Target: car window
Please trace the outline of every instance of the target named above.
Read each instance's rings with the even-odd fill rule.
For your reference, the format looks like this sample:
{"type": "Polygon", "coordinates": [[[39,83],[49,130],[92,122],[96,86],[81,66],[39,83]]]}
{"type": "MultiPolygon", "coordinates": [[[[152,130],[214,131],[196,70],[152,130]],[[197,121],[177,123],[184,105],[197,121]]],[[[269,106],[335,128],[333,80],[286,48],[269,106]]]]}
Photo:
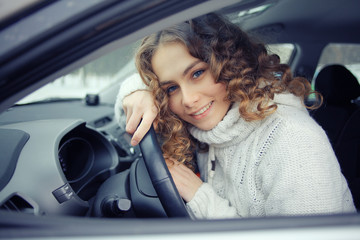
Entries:
{"type": "MultiPolygon", "coordinates": [[[[123,80],[136,71],[134,60],[134,52],[139,43],[138,41],[118,49],[91,62],[79,68],[72,72],[57,79],[41,88],[19,101],[18,104],[22,104],[51,99],[56,99],[60,98],[64,99],[69,98],[84,98],[88,94],[96,94],[107,87],[123,80]]],[[[282,44],[268,44],[267,46],[269,51],[280,56],[281,63],[289,64],[295,48],[293,44],[287,43],[282,44]]]]}
{"type": "MultiPolygon", "coordinates": [[[[316,68],[316,70],[311,83],[313,91],[315,88],[315,81],[316,77],[323,67],[333,64],[337,64],[344,65],[357,79],[360,85],[360,44],[333,43],[329,43],[323,50],[316,68]]],[[[309,103],[315,100],[315,94],[310,94],[308,99],[309,103]]]]}
{"type": "Polygon", "coordinates": [[[338,64],[345,65],[354,75],[358,80],[360,84],[360,44],[339,44],[331,43],[326,46],[323,50],[317,67],[316,74],[325,66],[331,64],[338,64]]]}
{"type": "Polygon", "coordinates": [[[123,47],[122,47],[87,64],[66,75],[63,76],[51,82],[19,101],[18,104],[22,104],[52,99],[83,98],[88,94],[97,94],[104,89],[115,83],[123,80],[136,71],[134,60],[134,52],[139,43],[135,42],[123,47]]]}
{"type": "Polygon", "coordinates": [[[269,51],[273,53],[278,55],[280,58],[281,63],[289,64],[293,55],[295,49],[294,44],[288,43],[282,43],[280,44],[268,44],[267,46],[269,51]]]}

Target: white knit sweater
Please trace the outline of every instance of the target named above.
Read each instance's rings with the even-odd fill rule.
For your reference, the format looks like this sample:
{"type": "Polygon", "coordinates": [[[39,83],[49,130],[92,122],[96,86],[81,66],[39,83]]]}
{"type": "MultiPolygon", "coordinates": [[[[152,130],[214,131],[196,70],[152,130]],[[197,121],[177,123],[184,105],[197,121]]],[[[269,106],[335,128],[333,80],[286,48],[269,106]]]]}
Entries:
{"type": "MultiPolygon", "coordinates": [[[[197,140],[209,144],[209,153],[198,153],[198,165],[203,183],[187,206],[188,210],[194,218],[224,218],[287,215],[301,215],[355,212],[353,201],[345,179],[341,173],[337,160],[325,133],[322,129],[309,115],[299,99],[291,94],[278,94],[273,101],[279,106],[275,113],[260,121],[247,122],[241,118],[238,109],[238,104],[234,104],[222,121],[210,131],[204,131],[194,127],[190,128],[190,132],[197,140]],[[211,160],[215,161],[215,170],[211,171],[211,160]]],[[[134,84],[140,89],[144,86],[135,82],[133,77],[131,88],[123,87],[130,84],[123,84],[122,88],[118,97],[115,109],[118,120],[122,118],[120,110],[122,98],[134,90],[134,84]]]]}
{"type": "Polygon", "coordinates": [[[209,131],[203,131],[194,127],[190,129],[191,134],[200,141],[208,143],[210,147],[209,154],[198,154],[198,160],[202,179],[206,182],[200,188],[187,206],[196,218],[218,218],[264,216],[277,215],[300,215],[351,212],[355,211],[353,200],[345,179],[341,173],[337,160],[325,133],[322,129],[309,115],[298,97],[291,94],[280,94],[275,97],[274,101],[278,106],[277,112],[260,121],[247,122],[240,117],[237,103],[232,107],[224,118],[216,127],[209,131]],[[215,158],[215,171],[213,177],[209,176],[210,160],[215,158]],[[215,157],[210,156],[213,151],[215,157]]]}

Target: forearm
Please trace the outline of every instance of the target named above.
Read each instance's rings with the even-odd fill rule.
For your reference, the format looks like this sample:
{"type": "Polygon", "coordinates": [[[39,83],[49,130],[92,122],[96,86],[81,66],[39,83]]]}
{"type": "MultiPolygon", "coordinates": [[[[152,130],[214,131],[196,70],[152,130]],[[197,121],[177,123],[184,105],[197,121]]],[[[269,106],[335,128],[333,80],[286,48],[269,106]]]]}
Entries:
{"type": "Polygon", "coordinates": [[[242,217],[237,214],[236,208],[230,205],[229,201],[218,196],[211,186],[211,185],[207,183],[203,183],[196,193],[194,197],[191,201],[186,204],[188,209],[196,219],[216,219],[233,218],[237,218],[242,217]]]}

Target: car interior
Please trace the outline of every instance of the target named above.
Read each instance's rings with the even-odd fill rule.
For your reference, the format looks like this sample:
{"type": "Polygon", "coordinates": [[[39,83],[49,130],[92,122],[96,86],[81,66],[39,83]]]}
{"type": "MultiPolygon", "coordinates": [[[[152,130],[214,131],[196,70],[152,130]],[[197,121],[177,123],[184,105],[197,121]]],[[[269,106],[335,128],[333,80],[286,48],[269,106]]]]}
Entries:
{"type": "MultiPolygon", "coordinates": [[[[155,132],[152,128],[138,147],[130,146],[131,137],[116,121],[114,115],[114,104],[121,82],[136,72],[132,55],[141,38],[152,32],[174,23],[214,11],[224,15],[244,29],[253,37],[261,39],[290,66],[295,76],[303,76],[311,81],[313,88],[323,95],[323,106],[316,110],[309,110],[310,114],[325,130],[336,154],[342,171],[348,182],[356,208],[360,209],[360,33],[359,1],[355,0],[340,1],[336,0],[254,0],[234,1],[123,1],[94,1],[87,2],[88,6],[68,14],[69,19],[53,22],[53,28],[47,28],[19,43],[7,43],[8,39],[1,33],[15,34],[23,19],[30,21],[31,15],[43,11],[44,17],[66,7],[71,1],[32,2],[26,9],[0,20],[0,214],[0,226],[6,229],[4,237],[49,236],[83,236],[98,235],[174,233],[181,233],[181,228],[186,227],[188,233],[238,231],[257,231],[263,229],[333,227],[360,226],[359,214],[332,216],[316,216],[312,218],[292,217],[274,217],[270,222],[265,218],[222,221],[201,221],[194,225],[178,192],[163,159],[155,132]],[[95,93],[88,92],[77,97],[47,97],[41,100],[23,101],[29,94],[43,89],[44,93],[66,83],[66,77],[81,76],[91,64],[117,51],[119,70],[107,81],[108,85],[95,93]],[[16,232],[18,227],[25,231],[16,232]],[[65,232],[58,225],[64,226],[65,232]]],[[[104,65],[114,62],[113,58],[104,65]]]]}

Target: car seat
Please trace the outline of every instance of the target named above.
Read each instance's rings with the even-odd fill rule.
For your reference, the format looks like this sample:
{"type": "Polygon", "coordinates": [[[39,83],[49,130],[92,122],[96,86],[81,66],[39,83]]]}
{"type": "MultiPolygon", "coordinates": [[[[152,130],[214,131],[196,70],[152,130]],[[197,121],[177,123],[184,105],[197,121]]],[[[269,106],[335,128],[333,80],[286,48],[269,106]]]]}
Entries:
{"type": "Polygon", "coordinates": [[[348,182],[349,187],[352,193],[356,208],[360,211],[360,106],[356,104],[356,100],[360,95],[360,86],[358,81],[352,73],[342,65],[330,65],[325,67],[320,71],[315,80],[315,90],[322,94],[324,98],[324,104],[312,114],[313,118],[321,125],[326,132],[337,156],[342,172],[348,182]]]}
{"type": "Polygon", "coordinates": [[[346,122],[352,114],[358,107],[354,102],[355,99],[360,96],[360,86],[355,76],[344,66],[335,64],[336,65],[329,65],[323,68],[318,74],[315,79],[315,90],[319,92],[323,95],[324,101],[323,105],[318,109],[312,113],[313,117],[326,132],[333,147],[336,144],[338,137],[346,122]]]}
{"type": "Polygon", "coordinates": [[[360,210],[360,109],[357,109],[348,120],[340,134],[338,141],[334,147],[335,152],[337,156],[342,172],[346,178],[348,182],[349,187],[352,193],[354,202],[357,209],[360,210]]]}

